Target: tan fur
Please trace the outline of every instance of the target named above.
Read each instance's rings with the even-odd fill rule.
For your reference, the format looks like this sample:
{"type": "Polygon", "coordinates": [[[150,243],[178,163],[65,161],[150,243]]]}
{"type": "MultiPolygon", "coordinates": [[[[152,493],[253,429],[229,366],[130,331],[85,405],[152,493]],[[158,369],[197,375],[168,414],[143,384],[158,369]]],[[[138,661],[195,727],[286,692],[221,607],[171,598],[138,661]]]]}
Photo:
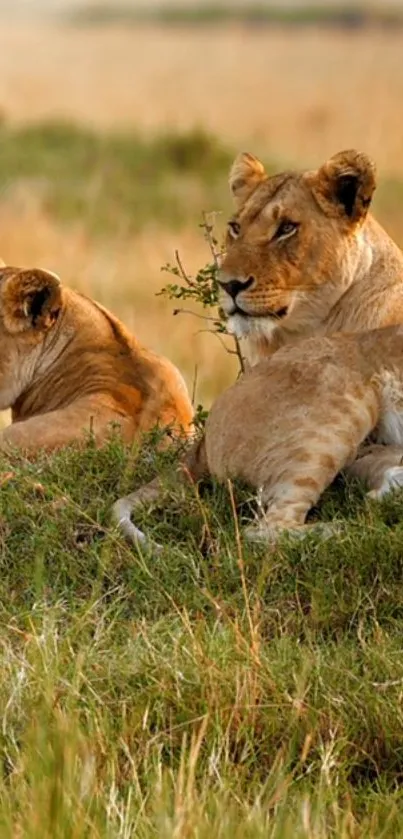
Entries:
{"type": "Polygon", "coordinates": [[[176,368],[167,360],[144,348],[112,314],[95,302],[62,285],[55,275],[48,271],[7,267],[0,269],[0,410],[12,408],[12,424],[0,433],[0,448],[17,447],[32,455],[40,448],[54,450],[75,441],[83,441],[91,429],[97,443],[102,442],[110,432],[112,422],[118,426],[125,441],[130,442],[140,433],[158,424],[162,427],[170,425],[174,431],[189,434],[192,420],[192,406],[183,380],[176,368]]]}
{"type": "MultiPolygon", "coordinates": [[[[375,188],[375,166],[363,152],[350,150],[336,154],[315,171],[284,172],[269,178],[260,161],[246,152],[237,157],[230,172],[230,186],[237,210],[228,225],[226,248],[220,271],[221,303],[228,320],[229,329],[239,338],[249,367],[262,362],[282,348],[313,336],[327,336],[340,331],[355,333],[363,330],[403,323],[403,254],[368,211],[375,188]]],[[[249,420],[263,411],[274,442],[283,434],[292,434],[293,413],[288,414],[282,392],[278,403],[274,372],[282,360],[275,355],[264,376],[259,368],[258,378],[242,379],[238,390],[226,392],[214,407],[207,426],[205,442],[198,450],[209,463],[209,470],[219,477],[234,473],[256,485],[255,468],[257,461],[267,457],[266,437],[255,436],[249,420]],[[237,409],[213,430],[217,407],[238,398],[237,409]],[[245,404],[248,408],[248,423],[244,422],[245,404]],[[239,469],[230,465],[239,457],[239,469]]],[[[366,481],[375,498],[403,482],[403,469],[399,472],[403,451],[398,447],[386,453],[384,446],[366,452],[349,471],[366,481]]],[[[130,521],[130,503],[136,506],[142,502],[139,493],[134,493],[124,507],[115,506],[114,515],[129,538],[138,539],[138,533],[130,521]]],[[[348,459],[337,444],[336,451],[326,450],[329,474],[346,465],[348,459]]],[[[144,490],[148,502],[158,499],[159,485],[157,481],[144,490]]],[[[197,478],[204,472],[193,451],[192,475],[197,478]]],[[[305,480],[302,463],[293,463],[289,453],[289,470],[301,469],[300,479],[305,480]]],[[[309,412],[309,420],[313,427],[323,412],[323,405],[317,419],[309,412]]],[[[290,392],[291,401],[298,392],[296,382],[290,392]]],[[[302,457],[309,459],[305,446],[301,444],[302,457]]],[[[333,438],[330,428],[326,436],[330,444],[333,438]]],[[[306,352],[301,343],[296,355],[306,352]]],[[[343,377],[337,379],[342,391],[343,377]]],[[[325,471],[319,470],[323,484],[325,471]]],[[[298,422],[294,433],[299,434],[298,422]]]]}
{"type": "Polygon", "coordinates": [[[221,304],[228,318],[229,329],[240,339],[246,359],[251,365],[274,352],[281,346],[314,335],[328,335],[338,331],[354,332],[403,322],[403,255],[384,230],[368,212],[375,185],[375,166],[364,153],[353,150],[338,153],[316,171],[286,172],[270,177],[265,172],[262,163],[249,154],[240,154],[231,169],[230,184],[236,207],[235,215],[229,223],[220,277],[222,291],[221,304]],[[296,226],[282,234],[283,225],[290,222],[296,226]]]}
{"type": "MultiPolygon", "coordinates": [[[[220,480],[242,479],[259,491],[265,512],[260,522],[248,529],[247,538],[271,541],[284,529],[303,533],[308,512],[340,470],[354,464],[355,474],[359,475],[359,461],[355,462],[360,445],[370,433],[388,445],[380,448],[387,460],[378,476],[383,482],[385,467],[398,466],[399,448],[403,443],[403,325],[360,333],[312,339],[280,349],[272,358],[264,360],[250,369],[216,400],[208,417],[203,440],[194,447],[185,465],[195,481],[207,473],[220,480]]],[[[114,514],[126,535],[136,541],[145,537],[129,521],[130,509],[146,502],[157,502],[162,492],[156,481],[115,505],[114,514]]],[[[361,461],[361,477],[366,478],[373,468],[370,462],[361,461]]],[[[391,481],[390,488],[403,482],[403,476],[401,481],[391,481]]]]}
{"type": "Polygon", "coordinates": [[[371,487],[368,496],[375,499],[379,499],[392,490],[403,487],[403,447],[394,445],[364,445],[359,453],[356,460],[346,469],[349,475],[358,479],[371,487]]]}

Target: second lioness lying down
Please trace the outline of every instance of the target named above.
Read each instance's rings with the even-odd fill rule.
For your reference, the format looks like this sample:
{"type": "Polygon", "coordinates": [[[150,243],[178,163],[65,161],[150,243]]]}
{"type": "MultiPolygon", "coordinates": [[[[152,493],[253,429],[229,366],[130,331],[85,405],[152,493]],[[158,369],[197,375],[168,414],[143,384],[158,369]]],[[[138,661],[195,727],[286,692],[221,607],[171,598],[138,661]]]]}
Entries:
{"type": "MultiPolygon", "coordinates": [[[[193,482],[210,475],[220,480],[240,478],[260,492],[264,513],[258,523],[247,528],[245,536],[252,540],[273,541],[282,530],[302,532],[312,526],[305,523],[308,512],[340,470],[346,468],[369,483],[372,496],[380,496],[394,486],[403,485],[402,450],[393,448],[403,444],[403,325],[349,335],[340,334],[327,338],[313,338],[278,351],[272,358],[262,361],[243,375],[216,400],[210,412],[202,439],[192,447],[183,465],[193,482]],[[382,447],[382,468],[379,472],[379,451],[365,449],[363,458],[356,460],[358,448],[371,432],[377,443],[391,444],[391,448],[382,447]]],[[[134,508],[160,500],[163,489],[159,478],[114,505],[113,516],[125,535],[134,542],[145,542],[147,537],[129,520],[134,508]]]]}
{"type": "Polygon", "coordinates": [[[192,431],[193,410],[185,384],[178,370],[168,359],[157,355],[140,343],[113,314],[91,299],[63,285],[55,274],[41,269],[0,266],[0,410],[12,409],[12,424],[0,431],[0,451],[16,450],[35,457],[39,449],[51,451],[73,444],[84,444],[91,429],[93,439],[99,446],[110,436],[112,424],[118,429],[124,442],[131,443],[156,425],[170,430],[172,434],[189,436],[192,431]]]}

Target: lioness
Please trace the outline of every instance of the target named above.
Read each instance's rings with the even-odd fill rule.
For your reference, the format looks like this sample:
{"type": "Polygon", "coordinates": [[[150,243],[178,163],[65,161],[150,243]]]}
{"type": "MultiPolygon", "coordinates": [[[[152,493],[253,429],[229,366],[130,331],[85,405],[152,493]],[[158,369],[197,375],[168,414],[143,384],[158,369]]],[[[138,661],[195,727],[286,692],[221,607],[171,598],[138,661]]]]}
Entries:
{"type": "Polygon", "coordinates": [[[157,424],[190,433],[193,410],[183,379],[174,365],[141,346],[117,319],[99,304],[62,285],[56,275],[44,270],[0,267],[0,410],[12,408],[12,424],[0,432],[0,448],[18,447],[28,454],[35,453],[38,448],[52,450],[83,439],[91,428],[97,443],[102,442],[110,431],[111,423],[117,424],[125,441],[130,442],[140,433],[157,424]]]}
{"type": "Polygon", "coordinates": [[[239,337],[247,361],[252,364],[274,352],[282,345],[313,335],[327,335],[339,331],[354,332],[403,322],[403,255],[385,231],[368,212],[376,184],[374,163],[364,153],[352,150],[336,154],[316,171],[286,172],[270,177],[266,174],[262,163],[254,156],[245,153],[237,156],[230,173],[230,186],[237,210],[227,226],[226,253],[220,266],[221,305],[228,319],[229,330],[239,337]]]}
{"type": "MultiPolygon", "coordinates": [[[[245,535],[252,540],[274,541],[280,532],[285,529],[302,533],[312,525],[305,524],[307,513],[340,470],[355,460],[360,443],[373,431],[376,440],[392,445],[383,447],[384,461],[377,491],[371,495],[380,496],[396,482],[401,485],[402,468],[397,464],[394,446],[403,445],[403,325],[365,332],[310,339],[285,347],[248,370],[216,400],[209,414],[202,440],[190,453],[184,465],[194,481],[210,474],[220,480],[240,478],[260,491],[264,514],[259,523],[249,527],[245,535]],[[249,414],[245,423],[245,405],[249,414]]],[[[114,517],[127,537],[136,542],[144,542],[146,537],[130,520],[130,512],[135,507],[159,500],[162,486],[158,479],[114,505],[114,517]]]]}
{"type": "MultiPolygon", "coordinates": [[[[315,171],[284,172],[269,178],[258,158],[248,153],[239,154],[231,168],[229,182],[237,211],[227,226],[226,253],[221,266],[221,305],[228,318],[228,329],[240,339],[246,361],[251,365],[273,353],[282,346],[313,335],[327,335],[340,331],[352,332],[403,323],[403,253],[368,211],[376,185],[375,165],[363,152],[349,150],[337,153],[315,171]]],[[[376,494],[382,465],[392,458],[398,465],[403,457],[403,451],[387,452],[374,446],[366,458],[348,471],[363,478],[376,494]]]]}
{"type": "MultiPolygon", "coordinates": [[[[273,354],[281,347],[312,336],[330,335],[338,331],[352,332],[403,323],[403,254],[368,211],[376,185],[374,164],[364,153],[351,150],[337,153],[316,171],[286,172],[270,177],[266,174],[263,164],[251,154],[243,153],[237,157],[230,171],[230,186],[237,209],[227,228],[226,247],[220,270],[221,304],[227,317],[229,330],[239,338],[246,361],[251,366],[273,354]]],[[[347,470],[365,480],[375,495],[403,482],[403,449],[376,447],[362,449],[362,457],[347,470]]],[[[122,521],[122,527],[130,538],[135,538],[135,531],[130,529],[130,502],[124,499],[115,505],[114,518],[122,521]]],[[[155,498],[155,483],[143,488],[143,498],[151,500],[155,498]]],[[[263,384],[263,376],[260,381],[270,397],[271,377],[263,384]]],[[[248,403],[248,412],[254,410],[254,395],[248,403]]],[[[133,504],[139,503],[139,492],[131,496],[133,504]]],[[[283,421],[282,409],[278,406],[278,423],[283,421]]]]}

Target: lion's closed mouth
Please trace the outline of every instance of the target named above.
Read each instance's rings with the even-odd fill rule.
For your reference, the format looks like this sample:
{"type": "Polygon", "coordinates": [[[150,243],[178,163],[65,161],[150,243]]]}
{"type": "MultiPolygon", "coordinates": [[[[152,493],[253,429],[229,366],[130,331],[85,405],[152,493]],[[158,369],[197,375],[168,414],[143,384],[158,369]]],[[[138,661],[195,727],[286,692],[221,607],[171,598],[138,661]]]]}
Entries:
{"type": "Polygon", "coordinates": [[[274,312],[272,316],[275,317],[279,319],[281,319],[287,315],[288,311],[288,307],[286,306],[285,306],[274,312]]]}
{"type": "Polygon", "coordinates": [[[249,317],[254,318],[264,318],[271,317],[275,319],[282,319],[287,315],[288,311],[288,306],[282,307],[276,311],[274,310],[267,310],[266,312],[257,314],[253,313],[253,314],[246,312],[237,305],[235,305],[232,311],[227,315],[230,316],[238,315],[247,318],[249,317]]]}

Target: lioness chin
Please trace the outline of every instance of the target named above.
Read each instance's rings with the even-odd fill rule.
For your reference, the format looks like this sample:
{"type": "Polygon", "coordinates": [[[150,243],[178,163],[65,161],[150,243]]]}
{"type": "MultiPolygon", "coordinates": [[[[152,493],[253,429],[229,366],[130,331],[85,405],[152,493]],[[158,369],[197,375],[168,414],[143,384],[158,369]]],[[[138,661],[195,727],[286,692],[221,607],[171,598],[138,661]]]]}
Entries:
{"type": "Polygon", "coordinates": [[[41,449],[52,450],[85,440],[90,430],[96,443],[102,443],[110,433],[112,424],[118,427],[124,440],[131,443],[140,433],[158,424],[162,427],[170,426],[174,433],[190,434],[193,411],[186,387],[177,369],[167,360],[144,348],[114,316],[94,301],[64,286],[54,274],[44,270],[0,267],[0,410],[12,409],[12,424],[0,432],[0,449],[17,448],[30,455],[41,449]]]}

